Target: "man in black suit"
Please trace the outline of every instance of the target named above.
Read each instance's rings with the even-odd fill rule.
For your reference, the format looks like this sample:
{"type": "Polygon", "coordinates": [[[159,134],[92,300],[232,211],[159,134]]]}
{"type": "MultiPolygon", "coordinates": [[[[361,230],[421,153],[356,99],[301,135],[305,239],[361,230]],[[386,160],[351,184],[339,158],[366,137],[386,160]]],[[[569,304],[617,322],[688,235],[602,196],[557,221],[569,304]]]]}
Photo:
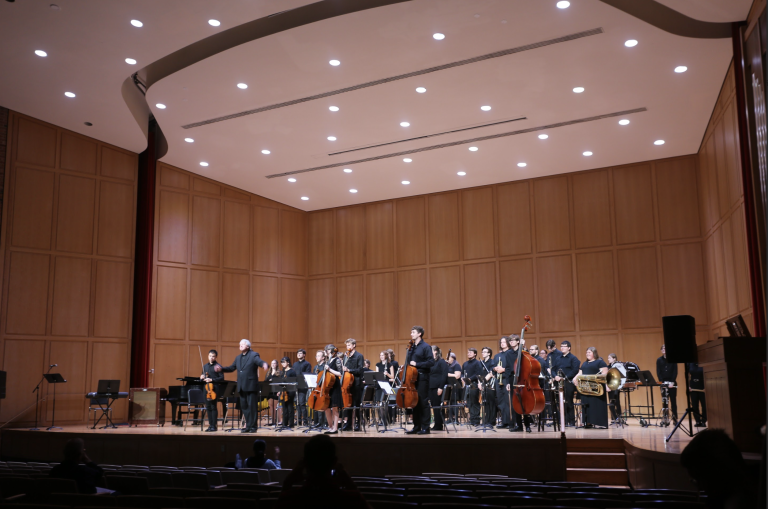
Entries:
{"type": "MultiPolygon", "coordinates": [[[[312,374],[312,366],[306,359],[306,350],[300,348],[297,352],[297,360],[293,365],[293,370],[296,372],[297,382],[304,379],[304,374],[312,374]]],[[[299,425],[309,425],[308,421],[307,402],[308,393],[312,391],[307,389],[297,390],[297,405],[299,421],[299,425]]]]}
{"type": "Polygon", "coordinates": [[[258,373],[258,368],[268,369],[268,365],[260,357],[258,353],[251,350],[251,342],[246,339],[242,339],[240,343],[240,348],[241,354],[237,356],[231,366],[219,368],[224,372],[230,372],[237,371],[237,388],[239,393],[241,410],[245,416],[246,422],[246,426],[240,431],[244,433],[251,433],[257,431],[257,423],[259,396],[258,373]]]}

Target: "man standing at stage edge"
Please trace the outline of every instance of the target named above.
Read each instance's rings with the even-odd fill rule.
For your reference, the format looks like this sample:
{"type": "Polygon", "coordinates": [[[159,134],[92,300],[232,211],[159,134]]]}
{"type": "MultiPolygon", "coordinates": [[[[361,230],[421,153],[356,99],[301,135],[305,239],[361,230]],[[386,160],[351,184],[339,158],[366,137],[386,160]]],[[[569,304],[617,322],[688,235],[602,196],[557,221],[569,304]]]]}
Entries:
{"type": "Polygon", "coordinates": [[[240,431],[244,433],[252,433],[257,431],[258,404],[259,400],[258,368],[268,369],[268,365],[260,357],[258,353],[251,350],[251,342],[246,339],[242,339],[239,346],[242,353],[236,357],[231,366],[220,368],[224,372],[230,372],[237,371],[237,388],[239,395],[241,409],[245,417],[246,423],[245,427],[240,431]]]}

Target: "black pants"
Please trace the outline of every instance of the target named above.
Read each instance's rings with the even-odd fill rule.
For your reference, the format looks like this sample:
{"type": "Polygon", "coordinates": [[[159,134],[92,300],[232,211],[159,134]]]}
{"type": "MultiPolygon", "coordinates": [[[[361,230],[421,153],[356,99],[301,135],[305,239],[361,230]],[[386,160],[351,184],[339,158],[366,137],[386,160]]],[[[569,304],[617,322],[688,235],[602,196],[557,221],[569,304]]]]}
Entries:
{"type": "Polygon", "coordinates": [[[287,399],[281,402],[282,404],[282,426],[293,426],[294,424],[295,409],[294,406],[296,397],[296,393],[287,393],[287,399]]]}
{"type": "Polygon", "coordinates": [[[444,428],[444,422],[441,407],[442,395],[438,395],[439,388],[429,388],[429,400],[431,404],[433,412],[434,418],[434,430],[440,430],[444,428]]]}
{"type": "Polygon", "coordinates": [[[324,411],[314,411],[313,414],[313,422],[315,426],[327,426],[327,422],[324,411]]]}
{"type": "Polygon", "coordinates": [[[206,405],[206,411],[208,418],[209,427],[217,428],[218,414],[218,400],[214,399],[212,400],[207,400],[206,405]]]}
{"type": "Polygon", "coordinates": [[[677,421],[677,387],[673,388],[669,388],[668,391],[670,403],[671,417],[677,421]]]}
{"type": "Polygon", "coordinates": [[[564,384],[564,399],[565,419],[566,425],[576,426],[575,425],[574,400],[575,386],[574,384],[567,380],[566,380],[564,384]]]}
{"type": "Polygon", "coordinates": [[[488,424],[495,425],[497,408],[496,392],[489,387],[485,387],[483,393],[483,402],[482,406],[484,414],[483,417],[483,423],[488,424]]]}
{"type": "Polygon", "coordinates": [[[475,425],[480,425],[480,414],[479,391],[477,388],[472,387],[469,391],[468,399],[467,403],[468,403],[470,418],[470,424],[475,425]]]}
{"type": "Polygon", "coordinates": [[[416,383],[416,388],[418,395],[418,403],[413,409],[413,423],[414,429],[421,430],[430,430],[429,392],[429,383],[427,378],[423,380],[419,379],[416,383]]]}
{"type": "Polygon", "coordinates": [[[306,405],[307,399],[307,389],[297,391],[297,407],[298,413],[299,425],[303,425],[308,422],[307,415],[307,409],[306,405]]]}
{"type": "Polygon", "coordinates": [[[611,420],[617,420],[621,415],[622,411],[620,401],[620,392],[616,391],[612,391],[608,393],[609,402],[612,406],[609,407],[611,412],[611,420]]]}
{"type": "Polygon", "coordinates": [[[510,406],[509,394],[506,388],[506,383],[497,383],[495,397],[497,407],[501,415],[501,426],[508,426],[510,421],[510,406]]]}
{"type": "Polygon", "coordinates": [[[522,427],[524,421],[525,426],[530,426],[531,422],[531,415],[522,415],[517,413],[514,408],[514,399],[515,397],[514,392],[511,395],[513,400],[512,402],[510,422],[510,429],[514,429],[516,427],[522,427]]]}
{"type": "Polygon", "coordinates": [[[257,391],[239,391],[240,399],[240,407],[246,422],[245,429],[257,429],[259,394],[257,391]]]}
{"type": "Polygon", "coordinates": [[[691,405],[696,422],[701,424],[705,424],[707,420],[707,414],[705,394],[703,391],[690,391],[691,405]]]}
{"type": "MultiPolygon", "coordinates": [[[[361,403],[362,395],[362,384],[354,383],[352,387],[353,401],[353,407],[359,407],[361,403]]],[[[348,418],[347,425],[351,425],[352,419],[353,409],[345,409],[343,412],[343,417],[348,418]]],[[[355,413],[355,426],[359,426],[360,420],[361,411],[359,409],[353,413],[355,413]]],[[[359,379],[356,379],[356,383],[359,379]]]]}

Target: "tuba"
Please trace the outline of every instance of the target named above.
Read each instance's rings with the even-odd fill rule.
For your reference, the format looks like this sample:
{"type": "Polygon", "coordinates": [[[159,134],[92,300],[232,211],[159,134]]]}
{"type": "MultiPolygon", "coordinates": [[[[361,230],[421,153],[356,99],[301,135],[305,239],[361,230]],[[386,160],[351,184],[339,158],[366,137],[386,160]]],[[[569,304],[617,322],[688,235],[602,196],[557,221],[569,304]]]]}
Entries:
{"type": "Polygon", "coordinates": [[[576,389],[580,394],[590,396],[595,396],[599,397],[604,395],[604,389],[602,384],[605,384],[613,391],[617,390],[621,384],[622,373],[616,368],[611,368],[606,375],[583,375],[579,376],[576,389]]]}

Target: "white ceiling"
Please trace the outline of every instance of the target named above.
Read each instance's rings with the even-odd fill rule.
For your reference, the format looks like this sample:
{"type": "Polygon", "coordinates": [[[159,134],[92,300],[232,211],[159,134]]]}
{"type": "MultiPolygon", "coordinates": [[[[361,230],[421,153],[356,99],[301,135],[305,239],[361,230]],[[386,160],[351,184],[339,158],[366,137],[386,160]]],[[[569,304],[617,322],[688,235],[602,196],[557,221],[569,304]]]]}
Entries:
{"type": "MultiPolygon", "coordinates": [[[[147,100],[170,145],[165,162],[305,210],[310,210],[696,153],[731,57],[731,41],[691,39],[668,34],[597,0],[572,0],[570,9],[556,9],[554,0],[416,0],[313,23],[235,47],[162,79],[148,90],[147,100]],[[600,27],[601,34],[195,128],[183,129],[183,125],[555,38],[600,27]],[[548,130],[545,142],[530,133],[474,143],[480,150],[469,153],[467,144],[416,153],[411,164],[394,157],[347,166],[354,171],[346,175],[342,166],[295,175],[297,183],[265,176],[611,113],[643,107],[648,111],[548,130]],[[333,156],[328,153],[519,117],[526,120],[333,156]],[[638,39],[637,47],[625,48],[624,40],[638,39]],[[687,73],[673,73],[676,65],[687,65],[687,73]],[[445,33],[445,41],[433,40],[433,32],[445,33]],[[327,64],[333,57],[343,62],[336,68],[327,64]],[[576,85],[587,88],[581,95],[571,92],[576,85]],[[629,118],[629,126],[618,126],[618,118],[629,118]],[[249,84],[247,91],[236,88],[238,81],[249,84]],[[416,86],[427,87],[427,94],[416,94],[416,86]],[[341,110],[332,114],[327,106],[337,105],[341,110]],[[154,107],[159,101],[168,106],[164,111],[154,107]]],[[[179,0],[116,2],[92,0],[58,0],[60,11],[49,9],[50,1],[0,2],[1,105],[140,153],[147,143],[120,95],[120,86],[132,72],[176,50],[232,26],[311,2],[295,0],[234,1],[179,0]],[[223,22],[217,30],[206,23],[211,17],[223,22]],[[137,30],[128,22],[139,18],[145,26],[137,30]],[[35,49],[45,49],[49,57],[35,57],[35,49]],[[62,96],[68,89],[78,94],[74,100],[62,96]],[[126,56],[138,60],[136,67],[124,63],[126,56]]],[[[751,0],[661,0],[666,5],[705,22],[745,19],[751,0]]]]}

